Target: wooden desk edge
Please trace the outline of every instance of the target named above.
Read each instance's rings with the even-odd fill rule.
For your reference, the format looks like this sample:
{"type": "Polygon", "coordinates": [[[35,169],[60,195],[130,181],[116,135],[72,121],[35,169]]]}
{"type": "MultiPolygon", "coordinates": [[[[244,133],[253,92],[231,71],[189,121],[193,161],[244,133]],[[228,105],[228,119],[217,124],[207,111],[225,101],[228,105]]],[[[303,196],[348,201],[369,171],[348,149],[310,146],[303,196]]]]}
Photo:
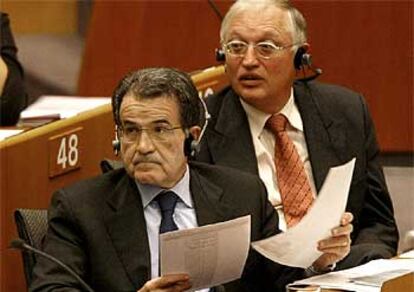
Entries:
{"type": "Polygon", "coordinates": [[[70,126],[78,122],[81,122],[86,120],[103,114],[108,113],[112,114],[111,104],[106,104],[97,107],[93,109],[82,112],[72,117],[53,122],[42,126],[37,127],[21,133],[15,136],[6,139],[0,142],[0,150],[3,148],[32,139],[34,137],[43,135],[54,131],[60,129],[70,126]]]}

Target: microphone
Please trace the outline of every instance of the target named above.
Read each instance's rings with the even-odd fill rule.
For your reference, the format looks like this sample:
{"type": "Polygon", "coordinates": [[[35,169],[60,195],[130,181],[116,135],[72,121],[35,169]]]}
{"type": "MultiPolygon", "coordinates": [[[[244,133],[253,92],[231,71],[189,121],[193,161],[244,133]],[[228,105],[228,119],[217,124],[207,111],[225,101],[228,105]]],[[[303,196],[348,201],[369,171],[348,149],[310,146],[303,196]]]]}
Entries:
{"type": "Polygon", "coordinates": [[[13,239],[10,243],[9,249],[10,248],[18,249],[34,253],[35,254],[42,256],[55,263],[62,268],[76,279],[82,287],[85,290],[89,292],[94,292],[94,290],[75,273],[72,269],[62,262],[53,256],[46,253],[26,243],[24,240],[20,239],[13,239]]]}
{"type": "Polygon", "coordinates": [[[308,68],[315,74],[310,75],[310,76],[298,79],[298,81],[304,82],[308,82],[313,80],[320,76],[323,72],[322,69],[318,68],[314,68],[313,66],[308,66],[308,68]]]}
{"type": "MultiPolygon", "coordinates": [[[[302,51],[300,58],[300,66],[296,67],[298,69],[302,68],[305,76],[305,71],[304,67],[306,66],[307,69],[313,72],[313,74],[307,77],[302,78],[298,79],[298,81],[305,82],[311,81],[315,79],[320,76],[323,72],[322,69],[314,67],[312,63],[312,56],[308,53],[305,52],[307,51],[302,51]]],[[[299,50],[298,53],[300,53],[299,50]]],[[[295,58],[296,60],[296,55],[295,58]]]]}

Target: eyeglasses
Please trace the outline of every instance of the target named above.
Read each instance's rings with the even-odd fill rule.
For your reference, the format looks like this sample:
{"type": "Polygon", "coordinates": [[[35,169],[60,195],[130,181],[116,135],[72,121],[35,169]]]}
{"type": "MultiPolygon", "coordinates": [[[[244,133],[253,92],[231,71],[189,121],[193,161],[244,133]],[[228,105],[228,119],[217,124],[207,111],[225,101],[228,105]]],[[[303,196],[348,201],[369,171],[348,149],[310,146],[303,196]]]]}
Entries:
{"type": "Polygon", "coordinates": [[[226,52],[235,57],[241,57],[245,56],[249,46],[253,46],[254,49],[258,56],[264,59],[269,59],[281,51],[292,47],[297,44],[293,44],[285,46],[280,46],[276,45],[272,42],[268,41],[261,42],[254,44],[247,43],[243,41],[237,40],[233,40],[223,45],[226,52]]]}
{"type": "Polygon", "coordinates": [[[134,143],[140,139],[143,131],[146,131],[147,134],[153,142],[164,142],[168,140],[171,136],[173,131],[179,129],[183,127],[179,126],[155,125],[147,128],[140,128],[134,125],[127,125],[120,127],[120,135],[124,142],[129,143],[134,143]]]}

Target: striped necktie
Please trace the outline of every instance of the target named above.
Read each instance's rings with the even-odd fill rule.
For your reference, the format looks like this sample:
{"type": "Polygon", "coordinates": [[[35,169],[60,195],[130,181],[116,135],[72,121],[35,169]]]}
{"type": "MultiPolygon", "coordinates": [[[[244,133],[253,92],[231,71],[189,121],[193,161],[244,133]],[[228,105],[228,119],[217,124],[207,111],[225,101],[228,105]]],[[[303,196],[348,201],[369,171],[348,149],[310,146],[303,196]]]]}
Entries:
{"type": "Polygon", "coordinates": [[[277,174],[277,181],[282,200],[284,216],[288,227],[292,227],[298,223],[306,213],[314,200],[308,179],[302,162],[296,148],[286,132],[286,128],[288,121],[286,117],[281,114],[277,114],[270,117],[266,123],[266,127],[270,129],[275,136],[275,163],[277,174]]]}

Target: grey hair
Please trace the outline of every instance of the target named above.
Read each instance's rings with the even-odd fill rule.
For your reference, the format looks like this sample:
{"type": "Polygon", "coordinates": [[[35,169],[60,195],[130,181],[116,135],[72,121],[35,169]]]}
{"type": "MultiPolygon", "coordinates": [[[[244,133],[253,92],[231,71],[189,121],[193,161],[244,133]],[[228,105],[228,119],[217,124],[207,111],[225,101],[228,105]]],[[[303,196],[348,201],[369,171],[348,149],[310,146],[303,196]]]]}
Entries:
{"type": "Polygon", "coordinates": [[[115,123],[121,127],[120,110],[122,101],[125,95],[130,94],[137,98],[154,98],[164,96],[174,98],[179,106],[181,118],[181,123],[184,128],[189,128],[196,125],[202,125],[204,121],[202,116],[203,106],[200,101],[197,90],[188,74],[172,68],[148,68],[136,71],[128,74],[120,81],[112,96],[112,109],[115,123]]]}
{"type": "Polygon", "coordinates": [[[291,22],[293,42],[296,44],[302,44],[306,42],[307,26],[306,21],[302,13],[298,10],[291,4],[289,0],[237,0],[231,7],[225,16],[222,22],[220,32],[220,42],[223,44],[228,40],[226,39],[230,23],[234,16],[241,12],[249,10],[256,10],[265,8],[273,6],[288,11],[290,16],[291,22]]]}

